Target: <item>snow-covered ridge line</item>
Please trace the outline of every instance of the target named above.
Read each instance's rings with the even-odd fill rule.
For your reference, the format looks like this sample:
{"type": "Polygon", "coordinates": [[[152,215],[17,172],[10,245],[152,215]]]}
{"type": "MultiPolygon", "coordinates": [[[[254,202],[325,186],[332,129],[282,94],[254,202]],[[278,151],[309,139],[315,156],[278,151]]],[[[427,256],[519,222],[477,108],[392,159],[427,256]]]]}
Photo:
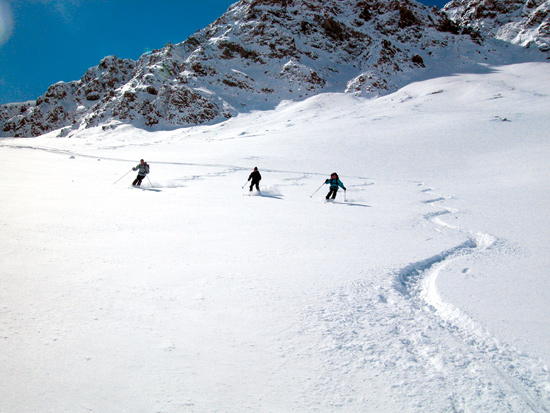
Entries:
{"type": "Polygon", "coordinates": [[[550,51],[550,25],[549,21],[550,11],[550,3],[546,0],[519,0],[498,2],[485,0],[468,0],[466,1],[452,1],[447,4],[444,9],[452,20],[459,25],[469,27],[477,31],[501,40],[526,47],[535,47],[545,52],[550,51]]]}
{"type": "MultiPolygon", "coordinates": [[[[386,95],[413,81],[467,71],[479,71],[479,65],[546,60],[549,50],[545,49],[549,16],[543,13],[550,0],[536,8],[526,6],[524,15],[518,16],[515,9],[500,9],[490,15],[491,27],[479,23],[478,14],[462,11],[474,7],[478,10],[493,2],[477,0],[471,7],[469,0],[456,1],[442,12],[413,1],[372,0],[359,2],[352,0],[240,0],[215,22],[178,44],[171,44],[142,56],[136,61],[107,56],[97,66],[89,69],[80,80],[54,84],[33,103],[9,104],[0,108],[0,136],[29,137],[60,129],[59,137],[73,136],[80,130],[100,125],[111,128],[122,122],[145,128],[161,128],[218,123],[242,113],[275,108],[283,100],[298,100],[328,92],[344,92],[367,97],[386,95]],[[523,38],[515,43],[541,45],[538,49],[510,45],[510,39],[497,40],[491,28],[530,18],[530,27],[539,23],[540,30],[529,34],[530,42],[523,38]]],[[[489,18],[483,14],[483,23],[489,18]]]]}

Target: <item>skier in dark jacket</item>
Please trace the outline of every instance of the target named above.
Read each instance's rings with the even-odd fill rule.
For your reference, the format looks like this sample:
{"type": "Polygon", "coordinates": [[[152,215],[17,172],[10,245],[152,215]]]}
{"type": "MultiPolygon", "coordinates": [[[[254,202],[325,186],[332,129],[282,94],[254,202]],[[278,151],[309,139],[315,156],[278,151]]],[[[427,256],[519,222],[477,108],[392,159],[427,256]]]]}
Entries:
{"type": "Polygon", "coordinates": [[[250,193],[252,190],[255,185],[258,192],[260,191],[259,187],[259,183],[261,179],[262,179],[257,167],[255,167],[253,172],[249,175],[248,181],[251,181],[250,188],[250,193]]]}
{"type": "Polygon", "coordinates": [[[134,171],[138,170],[139,171],[137,176],[135,180],[133,181],[132,185],[135,186],[140,186],[142,181],[149,172],[149,165],[143,160],[145,159],[141,159],[139,164],[135,167],[131,169],[134,171]]]}
{"type": "Polygon", "coordinates": [[[345,191],[347,190],[346,189],[344,185],[339,179],[337,173],[331,173],[331,178],[326,180],[324,184],[330,184],[330,189],[327,195],[326,196],[326,200],[328,200],[332,197],[333,201],[335,199],[338,189],[338,187],[340,187],[345,191]]]}

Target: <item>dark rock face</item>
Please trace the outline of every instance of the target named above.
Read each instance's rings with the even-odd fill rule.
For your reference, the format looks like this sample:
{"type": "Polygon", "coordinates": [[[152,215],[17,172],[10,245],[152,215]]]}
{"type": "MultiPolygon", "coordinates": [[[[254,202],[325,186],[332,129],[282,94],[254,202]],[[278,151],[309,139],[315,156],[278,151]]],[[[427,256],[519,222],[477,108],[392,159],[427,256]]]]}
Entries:
{"type": "Polygon", "coordinates": [[[82,119],[84,114],[99,108],[103,102],[107,101],[113,97],[113,91],[126,83],[131,77],[135,64],[132,60],[123,60],[110,56],[103,59],[98,66],[89,69],[79,81],[69,82],[60,82],[49,87],[45,94],[39,97],[35,102],[7,105],[0,109],[0,131],[5,136],[23,137],[28,136],[37,136],[46,132],[79,123],[82,119]],[[9,115],[15,112],[20,112],[14,116],[9,115]]]}

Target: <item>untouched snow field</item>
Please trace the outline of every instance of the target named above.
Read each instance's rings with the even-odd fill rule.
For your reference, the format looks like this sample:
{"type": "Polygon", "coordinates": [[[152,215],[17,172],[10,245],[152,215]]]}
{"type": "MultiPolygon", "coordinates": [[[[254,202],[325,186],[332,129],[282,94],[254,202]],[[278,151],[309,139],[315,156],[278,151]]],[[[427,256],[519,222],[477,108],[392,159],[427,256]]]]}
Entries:
{"type": "Polygon", "coordinates": [[[56,411],[81,412],[344,412],[550,411],[550,277],[548,269],[550,184],[550,63],[487,68],[487,74],[463,74],[411,84],[394,94],[372,101],[336,94],[281,104],[275,111],[250,113],[217,125],[162,131],[143,130],[127,126],[86,130],[71,138],[56,138],[55,133],[35,139],[0,139],[0,161],[5,175],[0,182],[0,412],[56,411]],[[316,191],[335,170],[348,190],[338,192],[337,203],[323,203],[327,185],[316,191]],[[142,158],[152,165],[142,190],[130,187],[135,171],[115,183],[142,158]],[[262,172],[261,196],[242,188],[255,165],[262,172]]]}

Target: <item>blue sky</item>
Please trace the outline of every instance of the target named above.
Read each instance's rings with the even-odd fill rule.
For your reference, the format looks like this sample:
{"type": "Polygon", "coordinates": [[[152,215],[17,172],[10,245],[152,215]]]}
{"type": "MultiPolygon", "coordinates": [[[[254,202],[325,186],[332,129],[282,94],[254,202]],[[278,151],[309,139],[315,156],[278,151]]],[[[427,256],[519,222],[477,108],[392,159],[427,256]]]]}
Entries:
{"type": "MultiPolygon", "coordinates": [[[[209,24],[224,13],[235,0],[40,0],[0,0],[0,104],[35,99],[46,91],[49,85],[62,81],[79,80],[89,67],[96,66],[104,56],[112,55],[135,60],[148,50],[163,47],[167,42],[178,43],[209,24]]],[[[441,7],[448,1],[440,0],[421,0],[426,4],[441,7]]]]}

